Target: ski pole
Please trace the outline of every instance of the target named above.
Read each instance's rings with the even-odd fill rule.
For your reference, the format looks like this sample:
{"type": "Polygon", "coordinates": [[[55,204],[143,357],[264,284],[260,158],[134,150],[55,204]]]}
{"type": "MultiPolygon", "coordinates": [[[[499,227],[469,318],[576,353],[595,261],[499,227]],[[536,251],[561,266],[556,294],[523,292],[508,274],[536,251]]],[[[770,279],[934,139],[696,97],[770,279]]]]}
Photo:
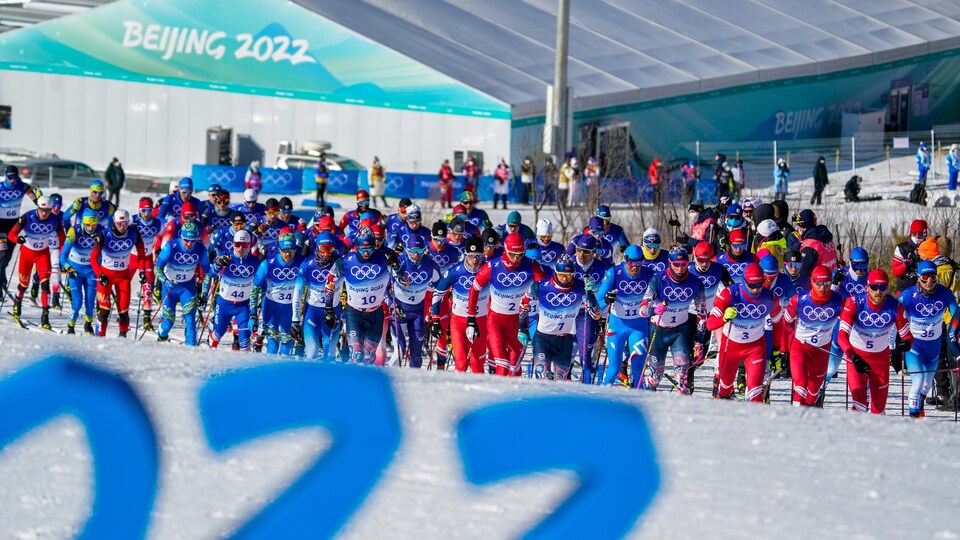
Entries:
{"type": "Polygon", "coordinates": [[[139,328],[139,324],[142,311],[142,303],[143,299],[142,288],[141,286],[141,290],[138,296],[138,301],[137,314],[135,327],[135,333],[134,338],[136,341],[137,337],[139,328]]]}
{"type": "Polygon", "coordinates": [[[14,268],[18,267],[19,263],[20,256],[22,252],[22,248],[19,247],[19,244],[15,244],[13,249],[17,249],[17,255],[11,268],[10,276],[8,276],[6,281],[7,285],[7,289],[3,290],[2,293],[3,297],[0,301],[0,310],[1,312],[8,296],[12,294],[9,292],[10,280],[12,277],[14,268]]]}
{"type": "MultiPolygon", "coordinates": [[[[207,313],[203,323],[203,327],[199,330],[199,334],[196,342],[194,346],[199,346],[203,336],[203,332],[207,330],[209,319],[213,310],[214,305],[216,301],[216,295],[218,291],[221,277],[225,268],[214,278],[215,282],[208,293],[207,300],[208,304],[207,309],[207,313]]],[[[196,328],[194,333],[197,333],[196,328]]]]}
{"type": "MultiPolygon", "coordinates": [[[[163,297],[160,304],[155,312],[151,316],[149,320],[152,326],[153,321],[157,314],[162,312],[165,303],[167,298],[173,290],[173,287],[170,287],[167,292],[163,297]]],[[[145,329],[138,339],[138,341],[142,339],[146,334],[146,330],[145,329]]]]}

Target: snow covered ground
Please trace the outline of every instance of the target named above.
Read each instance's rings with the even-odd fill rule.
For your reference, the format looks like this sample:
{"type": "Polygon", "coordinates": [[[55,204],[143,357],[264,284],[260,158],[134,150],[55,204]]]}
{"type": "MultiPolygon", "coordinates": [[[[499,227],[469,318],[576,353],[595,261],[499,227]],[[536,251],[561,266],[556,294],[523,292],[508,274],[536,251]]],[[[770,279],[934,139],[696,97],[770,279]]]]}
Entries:
{"type": "MultiPolygon", "coordinates": [[[[790,384],[778,379],[772,386],[773,405],[759,406],[710,400],[711,364],[698,371],[695,396],[686,400],[671,392],[643,393],[612,388],[387,368],[398,403],[404,433],[400,451],[372,492],[341,532],[347,538],[501,538],[518,536],[545,518],[576,484],[571,472],[540,473],[475,489],[467,483],[456,445],[455,426],[460,416],[485,404],[542,396],[573,395],[612,399],[640,406],[652,429],[662,481],[661,490],[633,530],[633,537],[757,537],[960,538],[957,518],[960,439],[951,413],[930,410],[921,422],[900,417],[900,377],[893,377],[887,417],[874,417],[845,411],[844,372],[830,385],[824,411],[788,407],[790,384]]],[[[4,377],[58,350],[118,373],[134,384],[153,418],[161,440],[161,480],[149,533],[151,539],[199,539],[224,537],[286,488],[331,442],[322,431],[304,430],[277,434],[218,455],[208,448],[197,411],[197,392],[208,375],[236,367],[280,361],[275,357],[199,349],[187,352],[179,345],[156,343],[152,334],[137,342],[21,330],[6,315],[0,316],[0,375],[4,377]]],[[[0,538],[62,538],[74,535],[91,511],[92,461],[82,424],[66,415],[35,430],[0,452],[0,538]]],[[[934,213],[934,209],[886,200],[836,207],[853,218],[886,223],[934,213]]],[[[579,436],[578,442],[557,451],[590,454],[591,425],[567,425],[562,417],[542,420],[579,436]]],[[[622,468],[644,466],[633,462],[630,447],[615,455],[594,455],[595,459],[622,468]]],[[[863,190],[905,195],[911,186],[869,179],[863,190]]],[[[615,500],[591,510],[597,521],[616,514],[621,505],[615,500]]],[[[798,209],[805,183],[790,183],[798,209]]],[[[25,303],[25,319],[36,322],[40,312],[25,303]]],[[[843,190],[840,175],[835,175],[827,195],[843,190]]],[[[615,211],[618,221],[635,219],[622,207],[615,211]]],[[[65,327],[64,315],[53,313],[53,328],[65,327]]],[[[494,222],[503,223],[507,211],[490,212],[494,222]]],[[[132,210],[137,198],[125,193],[124,206],[132,210]]],[[[527,222],[533,222],[530,208],[517,205],[527,222]]],[[[337,196],[333,199],[350,209],[353,198],[337,196]]],[[[83,192],[69,189],[62,194],[67,201],[83,192]]],[[[490,459],[510,459],[510,447],[490,459]]],[[[903,178],[913,161],[903,157],[903,178]]]]}

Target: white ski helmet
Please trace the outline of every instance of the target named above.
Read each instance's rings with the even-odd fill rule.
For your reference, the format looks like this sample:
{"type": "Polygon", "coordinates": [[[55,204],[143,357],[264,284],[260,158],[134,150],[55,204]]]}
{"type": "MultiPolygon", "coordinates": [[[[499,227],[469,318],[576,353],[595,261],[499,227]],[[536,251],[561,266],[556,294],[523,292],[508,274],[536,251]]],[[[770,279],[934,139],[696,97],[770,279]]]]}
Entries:
{"type": "Polygon", "coordinates": [[[52,209],[52,202],[49,196],[42,196],[37,199],[37,208],[41,209],[45,209],[49,210],[52,209]]]}
{"type": "Polygon", "coordinates": [[[536,225],[536,232],[537,236],[553,236],[553,225],[550,220],[545,218],[541,218],[536,225]]]}
{"type": "Polygon", "coordinates": [[[246,189],[243,194],[245,202],[256,202],[258,195],[257,191],[252,189],[246,189]]]}
{"type": "Polygon", "coordinates": [[[242,243],[250,245],[251,241],[251,236],[249,232],[245,229],[241,229],[234,233],[233,242],[235,244],[242,243]]]}
{"type": "Polygon", "coordinates": [[[130,216],[128,211],[124,209],[119,209],[114,212],[113,216],[113,220],[116,225],[121,223],[125,224],[129,224],[130,220],[130,216]]]}

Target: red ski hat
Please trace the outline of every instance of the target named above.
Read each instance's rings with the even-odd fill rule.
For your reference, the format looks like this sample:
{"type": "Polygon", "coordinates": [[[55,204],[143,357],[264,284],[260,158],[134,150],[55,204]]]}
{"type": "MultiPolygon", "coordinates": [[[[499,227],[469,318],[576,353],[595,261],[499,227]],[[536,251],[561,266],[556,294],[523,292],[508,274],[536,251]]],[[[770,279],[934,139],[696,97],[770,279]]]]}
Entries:
{"type": "Polygon", "coordinates": [[[323,216],[318,223],[320,230],[326,230],[331,231],[335,228],[335,224],[332,218],[328,216],[323,216]]]}
{"type": "Polygon", "coordinates": [[[140,200],[139,205],[139,209],[152,209],[153,207],[151,200],[149,198],[145,198],[140,200]]]}
{"type": "Polygon", "coordinates": [[[196,210],[193,204],[188,202],[182,205],[180,211],[181,217],[185,217],[189,215],[196,217],[196,210]]]}
{"type": "Polygon", "coordinates": [[[525,251],[525,245],[523,237],[518,233],[511,233],[505,238],[504,245],[505,251],[517,253],[525,251]]]}
{"type": "Polygon", "coordinates": [[[362,189],[357,191],[356,196],[357,201],[368,201],[370,198],[369,194],[366,190],[362,190],[362,189]]]}
{"type": "Polygon", "coordinates": [[[877,268],[869,272],[867,277],[867,281],[868,285],[888,285],[889,280],[888,274],[883,269],[877,268]]]}
{"type": "Polygon", "coordinates": [[[831,274],[829,270],[826,266],[822,265],[817,265],[813,270],[811,274],[811,280],[815,282],[827,282],[831,281],[831,274]]]}
{"type": "Polygon", "coordinates": [[[739,228],[731,231],[729,235],[730,244],[746,244],[746,233],[744,229],[739,228]]]}
{"type": "Polygon", "coordinates": [[[763,272],[760,266],[755,263],[751,263],[744,270],[743,278],[746,283],[754,285],[763,284],[765,280],[763,272]]]}
{"type": "Polygon", "coordinates": [[[910,235],[924,233],[929,229],[925,220],[917,219],[912,222],[910,228],[910,235]]]}
{"type": "Polygon", "coordinates": [[[705,241],[701,241],[696,245],[694,249],[694,253],[695,257],[700,258],[712,259],[715,255],[714,250],[711,244],[705,241]]]}

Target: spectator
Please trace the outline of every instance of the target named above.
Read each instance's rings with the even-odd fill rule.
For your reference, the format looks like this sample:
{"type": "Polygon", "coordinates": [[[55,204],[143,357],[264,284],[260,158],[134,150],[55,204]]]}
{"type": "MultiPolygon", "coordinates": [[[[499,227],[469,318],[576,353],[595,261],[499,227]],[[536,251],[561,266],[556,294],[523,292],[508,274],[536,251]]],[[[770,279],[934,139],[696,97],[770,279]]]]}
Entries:
{"type": "Polygon", "coordinates": [[[774,189],[775,195],[774,200],[785,200],[788,193],[788,181],[790,173],[789,167],[785,159],[781,157],[777,162],[777,166],[774,171],[774,189]]]}
{"type": "Polygon", "coordinates": [[[474,198],[476,198],[477,192],[477,185],[480,173],[480,168],[476,163],[473,156],[470,156],[465,163],[461,166],[461,170],[464,174],[464,190],[473,194],[474,198]]]}
{"type": "Polygon", "coordinates": [[[931,165],[931,156],[930,151],[925,142],[921,141],[916,156],[916,161],[918,168],[918,184],[925,185],[927,174],[931,165]]]}
{"type": "Polygon", "coordinates": [[[582,177],[578,168],[578,160],[575,158],[571,158],[571,163],[574,171],[574,175],[568,178],[568,188],[567,205],[572,206],[581,204],[583,201],[583,194],[582,177]]]}
{"type": "Polygon", "coordinates": [[[262,174],[260,171],[260,162],[256,160],[252,161],[245,175],[245,189],[252,189],[258,192],[262,190],[262,174]]]}
{"type": "Polygon", "coordinates": [[[494,174],[494,202],[493,209],[497,208],[498,199],[502,200],[503,209],[507,209],[507,196],[509,192],[510,180],[510,167],[502,157],[494,174]]]}
{"type": "Polygon", "coordinates": [[[827,169],[825,163],[825,159],[823,155],[820,155],[813,168],[814,192],[809,203],[811,204],[822,205],[822,193],[826,186],[829,182],[827,169]]]}
{"type": "Polygon", "coordinates": [[[586,185],[586,192],[587,202],[593,205],[599,205],[600,187],[599,181],[600,173],[599,165],[595,157],[589,156],[584,172],[584,177],[586,185]]]}
{"type": "Polygon", "coordinates": [[[727,161],[721,164],[721,169],[719,175],[717,192],[720,198],[726,196],[732,199],[735,198],[734,193],[734,176],[732,170],[727,161]]]}
{"type": "Polygon", "coordinates": [[[558,197],[557,202],[558,206],[562,206],[566,205],[570,190],[570,185],[578,176],[576,166],[577,162],[576,158],[571,157],[566,159],[565,163],[561,166],[558,179],[558,197]]]}
{"type": "Polygon", "coordinates": [[[120,201],[120,192],[124,186],[125,182],[125,173],[118,158],[114,157],[107,169],[104,178],[106,183],[106,187],[108,191],[108,202],[112,202],[115,206],[119,207],[120,201]]]}
{"type": "Polygon", "coordinates": [[[659,157],[655,157],[652,162],[648,170],[648,178],[653,190],[653,201],[655,205],[661,205],[663,201],[662,184],[662,164],[659,157]]]}
{"type": "Polygon", "coordinates": [[[536,174],[536,169],[530,156],[526,156],[521,167],[521,179],[522,189],[521,198],[524,205],[529,204],[529,198],[530,194],[536,174]]]}
{"type": "Polygon", "coordinates": [[[683,184],[683,196],[682,204],[687,205],[691,204],[695,195],[696,185],[698,177],[696,164],[696,160],[690,160],[689,162],[681,167],[681,177],[683,184]]]}
{"type": "Polygon", "coordinates": [[[452,208],[452,203],[454,174],[448,159],[444,161],[438,173],[438,183],[440,191],[441,201],[441,208],[447,207],[452,208]]]}
{"type": "Polygon", "coordinates": [[[329,171],[326,165],[323,157],[322,156],[317,165],[317,170],[315,174],[316,190],[316,206],[318,209],[322,208],[326,205],[325,200],[325,195],[328,179],[329,181],[329,171]]]}
{"type": "Polygon", "coordinates": [[[861,189],[859,185],[860,177],[854,174],[844,187],[845,202],[859,202],[859,193],[861,189]]]}
{"type": "Polygon", "coordinates": [[[746,179],[742,160],[738,159],[735,164],[732,170],[733,182],[735,197],[739,199],[742,191],[745,187],[746,179]]]}
{"type": "Polygon", "coordinates": [[[955,191],[957,188],[958,173],[960,173],[960,147],[956,144],[952,144],[945,159],[948,170],[949,177],[948,182],[948,190],[955,191]]]}
{"type": "Polygon", "coordinates": [[[377,197],[380,197],[384,207],[389,208],[390,206],[386,200],[384,190],[385,170],[377,156],[375,156],[374,160],[369,172],[369,191],[372,201],[375,202],[377,197]]]}
{"type": "MultiPolygon", "coordinates": [[[[555,190],[558,185],[558,170],[552,156],[546,156],[543,172],[544,186],[541,203],[551,202],[556,195],[555,190]]],[[[535,196],[535,204],[539,204],[538,203],[535,196]]]]}

